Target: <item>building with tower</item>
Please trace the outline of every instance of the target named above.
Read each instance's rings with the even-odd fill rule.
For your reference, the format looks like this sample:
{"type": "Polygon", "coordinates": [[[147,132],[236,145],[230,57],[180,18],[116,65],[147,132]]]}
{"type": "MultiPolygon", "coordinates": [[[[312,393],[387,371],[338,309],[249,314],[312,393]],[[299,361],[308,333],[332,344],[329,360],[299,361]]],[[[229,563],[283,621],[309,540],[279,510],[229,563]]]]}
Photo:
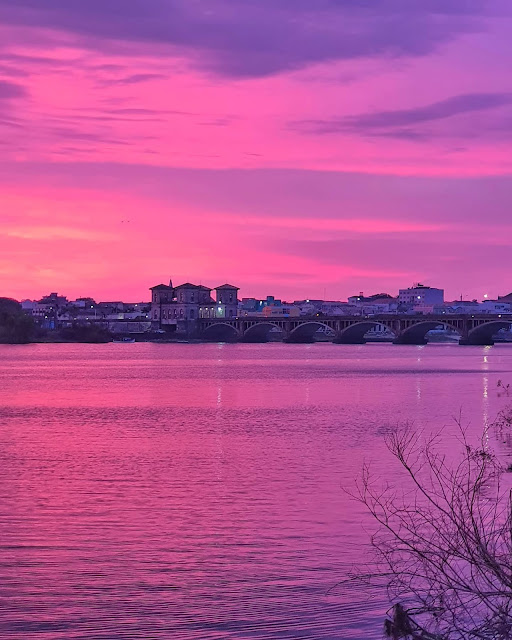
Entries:
{"type": "Polygon", "coordinates": [[[169,333],[174,332],[187,336],[194,336],[197,332],[197,321],[202,318],[233,318],[237,316],[238,302],[238,288],[232,285],[226,284],[215,288],[215,300],[212,296],[212,289],[205,286],[186,283],[174,287],[171,280],[168,285],[160,284],[152,287],[151,318],[153,330],[161,330],[169,333]]]}

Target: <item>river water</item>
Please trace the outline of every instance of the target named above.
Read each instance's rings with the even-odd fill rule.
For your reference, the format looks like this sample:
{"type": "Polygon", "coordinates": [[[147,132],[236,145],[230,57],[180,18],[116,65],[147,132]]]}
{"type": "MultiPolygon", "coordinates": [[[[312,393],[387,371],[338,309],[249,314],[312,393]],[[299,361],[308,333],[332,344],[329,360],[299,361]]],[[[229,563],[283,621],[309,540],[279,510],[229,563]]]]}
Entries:
{"type": "Polygon", "coordinates": [[[418,430],[443,428],[443,444],[449,451],[455,440],[454,418],[459,415],[476,436],[505,402],[497,393],[498,380],[512,382],[512,344],[489,347],[368,345],[204,344],[137,344],[0,346],[0,639],[5,640],[151,640],[380,639],[387,604],[384,592],[376,588],[338,586],[354,565],[370,561],[368,537],[374,526],[362,507],[348,496],[366,459],[376,478],[394,479],[397,470],[382,442],[387,429],[400,422],[412,421],[418,430]]]}

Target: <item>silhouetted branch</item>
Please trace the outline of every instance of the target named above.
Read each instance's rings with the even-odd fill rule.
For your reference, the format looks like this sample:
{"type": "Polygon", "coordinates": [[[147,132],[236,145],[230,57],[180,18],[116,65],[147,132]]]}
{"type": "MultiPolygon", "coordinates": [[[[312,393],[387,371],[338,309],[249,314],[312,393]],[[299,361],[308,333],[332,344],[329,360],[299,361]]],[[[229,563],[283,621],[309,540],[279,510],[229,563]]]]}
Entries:
{"type": "MultiPolygon", "coordinates": [[[[440,451],[440,433],[424,441],[408,426],[392,431],[386,439],[388,449],[404,470],[408,479],[407,488],[380,487],[372,480],[369,467],[365,464],[358,487],[357,497],[369,510],[380,527],[371,542],[379,563],[379,575],[386,577],[389,596],[394,605],[385,626],[386,636],[395,640],[400,638],[418,640],[503,640],[512,638],[512,495],[502,487],[503,466],[488,446],[485,436],[476,448],[469,441],[459,421],[460,454],[455,463],[440,451]]],[[[512,413],[501,412],[495,427],[503,431],[512,425],[512,413]]]]}

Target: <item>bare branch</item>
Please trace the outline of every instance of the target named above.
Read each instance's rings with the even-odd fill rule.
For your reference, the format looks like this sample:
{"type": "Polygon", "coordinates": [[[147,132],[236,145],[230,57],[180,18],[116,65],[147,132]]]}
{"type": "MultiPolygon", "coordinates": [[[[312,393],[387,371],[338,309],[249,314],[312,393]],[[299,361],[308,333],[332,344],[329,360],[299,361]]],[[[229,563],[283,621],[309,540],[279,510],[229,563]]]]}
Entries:
{"type": "MultiPolygon", "coordinates": [[[[459,417],[458,422],[460,456],[454,464],[441,452],[441,433],[435,434],[424,442],[408,424],[396,429],[386,437],[386,445],[409,479],[407,486],[401,489],[387,485],[381,487],[371,478],[370,467],[365,464],[357,489],[356,498],[366,506],[380,527],[370,540],[379,566],[373,575],[385,580],[393,607],[385,624],[385,634],[391,639],[435,640],[511,640],[512,634],[512,495],[503,489],[502,476],[505,470],[499,459],[489,448],[485,435],[476,447],[471,443],[459,417]]],[[[509,436],[512,429],[512,409],[500,413],[493,428],[501,437],[509,436]]]]}

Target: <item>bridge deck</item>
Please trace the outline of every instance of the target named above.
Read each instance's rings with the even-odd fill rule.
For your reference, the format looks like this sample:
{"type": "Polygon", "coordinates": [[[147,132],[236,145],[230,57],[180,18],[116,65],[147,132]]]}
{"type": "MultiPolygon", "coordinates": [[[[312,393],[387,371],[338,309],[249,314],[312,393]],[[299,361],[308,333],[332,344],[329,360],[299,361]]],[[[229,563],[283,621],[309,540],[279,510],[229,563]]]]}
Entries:
{"type": "Polygon", "coordinates": [[[293,341],[302,341],[307,338],[311,339],[320,326],[328,328],[334,333],[334,340],[338,342],[360,343],[365,341],[364,336],[372,327],[383,326],[394,334],[396,343],[425,344],[427,332],[440,325],[461,335],[461,344],[493,344],[492,338],[501,329],[512,326],[512,314],[477,314],[471,315],[449,314],[416,315],[394,314],[360,316],[320,316],[279,317],[243,316],[232,318],[203,318],[199,320],[199,330],[204,336],[216,334],[225,326],[227,332],[231,329],[233,339],[265,338],[265,332],[269,332],[274,327],[282,331],[286,340],[293,341]]]}

